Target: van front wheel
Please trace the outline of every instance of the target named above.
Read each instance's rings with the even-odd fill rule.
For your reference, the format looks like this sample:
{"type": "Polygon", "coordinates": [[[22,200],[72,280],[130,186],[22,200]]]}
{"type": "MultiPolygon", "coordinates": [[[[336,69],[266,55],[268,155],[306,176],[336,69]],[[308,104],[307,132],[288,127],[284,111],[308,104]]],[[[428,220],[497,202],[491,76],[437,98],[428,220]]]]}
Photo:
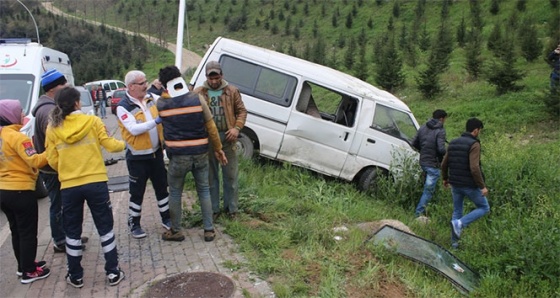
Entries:
{"type": "Polygon", "coordinates": [[[358,189],[361,191],[371,193],[375,191],[377,179],[379,178],[379,174],[380,170],[378,168],[372,167],[371,168],[367,168],[361,175],[358,182],[358,189]]]}
{"type": "Polygon", "coordinates": [[[254,153],[254,145],[250,137],[243,133],[239,133],[239,134],[236,145],[237,147],[237,155],[242,158],[246,159],[250,159],[253,157],[254,153]]]}

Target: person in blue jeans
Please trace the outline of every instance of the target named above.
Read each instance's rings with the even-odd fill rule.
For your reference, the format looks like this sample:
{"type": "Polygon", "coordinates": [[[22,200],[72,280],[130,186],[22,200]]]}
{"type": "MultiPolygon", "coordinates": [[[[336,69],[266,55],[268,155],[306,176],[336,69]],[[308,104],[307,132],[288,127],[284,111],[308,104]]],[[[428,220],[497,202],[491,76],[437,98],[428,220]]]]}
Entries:
{"type": "Polygon", "coordinates": [[[442,172],[444,187],[452,186],[453,210],[451,224],[452,247],[458,248],[462,230],[473,222],[490,212],[490,208],[487,198],[488,193],[480,161],[481,147],[478,137],[483,129],[483,122],[476,118],[470,118],[466,124],[466,131],[458,138],[451,141],[448,148],[448,151],[442,162],[442,172]],[[463,205],[465,196],[472,201],[476,208],[466,215],[463,215],[463,205]]]}
{"type": "Polygon", "coordinates": [[[96,94],[96,101],[97,101],[100,113],[100,117],[103,119],[106,118],[107,97],[106,93],[101,84],[100,84],[97,89],[96,94]]]}
{"type": "Polygon", "coordinates": [[[203,97],[193,92],[189,92],[187,84],[181,77],[180,70],[175,66],[169,66],[159,70],[159,79],[165,88],[157,102],[159,116],[162,120],[164,140],[167,155],[169,159],[168,174],[168,181],[170,192],[169,206],[171,221],[171,229],[162,235],[162,239],[168,241],[181,241],[185,239],[181,231],[181,217],[182,213],[181,198],[186,174],[191,171],[194,178],[203,218],[204,240],[208,242],[214,240],[215,234],[212,215],[212,205],[208,178],[209,172],[208,150],[210,141],[215,149],[214,154],[217,160],[223,165],[228,163],[211,113],[203,97]]]}
{"type": "Polygon", "coordinates": [[[63,210],[64,231],[66,235],[66,252],[68,273],[65,281],[70,285],[77,288],[83,287],[84,270],[81,263],[83,253],[81,236],[84,213],[84,202],[87,203],[99,235],[105,259],[105,272],[109,285],[114,286],[124,279],[124,272],[119,269],[116,237],[113,228],[113,215],[107,183],[108,179],[107,172],[101,150],[101,146],[109,152],[118,152],[125,149],[124,142],[108,136],[107,131],[101,119],[92,115],[86,115],[81,112],[80,93],[74,87],[65,87],[57,92],[54,99],[57,104],[51,114],[51,121],[47,127],[46,140],[46,154],[49,165],[58,172],[58,176],[61,184],[61,195],[63,210]]]}
{"type": "Polygon", "coordinates": [[[440,176],[440,162],[446,152],[445,144],[446,140],[446,132],[443,126],[448,114],[443,110],[438,109],[433,112],[431,119],[421,126],[411,144],[420,152],[420,157],[419,162],[422,169],[425,174],[425,180],[423,192],[415,210],[415,217],[425,215],[427,204],[431,199],[435,191],[436,186],[440,176]]]}

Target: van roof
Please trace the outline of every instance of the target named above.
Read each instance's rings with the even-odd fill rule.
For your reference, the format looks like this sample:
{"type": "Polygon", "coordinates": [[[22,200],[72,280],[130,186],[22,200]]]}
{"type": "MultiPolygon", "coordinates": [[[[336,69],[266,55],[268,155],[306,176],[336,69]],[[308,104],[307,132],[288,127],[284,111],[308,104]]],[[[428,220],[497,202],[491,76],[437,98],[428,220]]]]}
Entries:
{"type": "Polygon", "coordinates": [[[349,89],[356,94],[365,98],[369,98],[406,111],[410,111],[409,107],[403,102],[395,96],[368,83],[337,70],[318,64],[271,50],[255,46],[238,41],[221,37],[218,37],[213,44],[213,50],[225,54],[233,54],[239,57],[247,57],[249,61],[257,61],[288,73],[296,73],[301,76],[305,80],[309,79],[311,82],[322,83],[328,82],[328,86],[341,90],[349,89]]]}

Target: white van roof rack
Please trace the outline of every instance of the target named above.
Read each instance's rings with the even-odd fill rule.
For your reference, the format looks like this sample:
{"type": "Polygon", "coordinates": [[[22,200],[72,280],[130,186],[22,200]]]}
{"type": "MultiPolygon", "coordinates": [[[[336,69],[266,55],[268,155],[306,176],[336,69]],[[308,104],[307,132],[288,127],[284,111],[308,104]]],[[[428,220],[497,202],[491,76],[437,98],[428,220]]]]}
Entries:
{"type": "Polygon", "coordinates": [[[8,44],[6,43],[15,44],[27,44],[32,42],[30,38],[1,38],[0,40],[0,44],[8,44]]]}

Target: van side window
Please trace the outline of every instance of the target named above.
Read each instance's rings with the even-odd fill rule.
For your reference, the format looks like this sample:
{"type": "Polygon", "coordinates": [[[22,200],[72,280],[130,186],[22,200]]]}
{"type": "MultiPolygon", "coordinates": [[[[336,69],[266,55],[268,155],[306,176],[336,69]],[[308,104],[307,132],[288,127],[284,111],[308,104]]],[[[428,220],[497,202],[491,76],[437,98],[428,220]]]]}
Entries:
{"type": "Polygon", "coordinates": [[[334,91],[308,81],[302,83],[301,91],[296,106],[296,110],[310,115],[314,117],[319,118],[349,127],[353,127],[359,100],[350,96],[334,91]]]}
{"type": "Polygon", "coordinates": [[[117,84],[117,89],[120,88],[125,88],[126,87],[124,83],[120,82],[115,83],[117,84]]]}
{"type": "Polygon", "coordinates": [[[220,63],[222,67],[224,78],[225,80],[239,88],[242,93],[282,106],[289,107],[295,90],[296,82],[295,78],[271,69],[257,65],[229,56],[222,56],[220,63]]]}
{"type": "Polygon", "coordinates": [[[375,110],[374,116],[371,128],[404,140],[410,143],[415,135],[417,130],[413,121],[407,113],[385,106],[377,104],[375,110]]]}

